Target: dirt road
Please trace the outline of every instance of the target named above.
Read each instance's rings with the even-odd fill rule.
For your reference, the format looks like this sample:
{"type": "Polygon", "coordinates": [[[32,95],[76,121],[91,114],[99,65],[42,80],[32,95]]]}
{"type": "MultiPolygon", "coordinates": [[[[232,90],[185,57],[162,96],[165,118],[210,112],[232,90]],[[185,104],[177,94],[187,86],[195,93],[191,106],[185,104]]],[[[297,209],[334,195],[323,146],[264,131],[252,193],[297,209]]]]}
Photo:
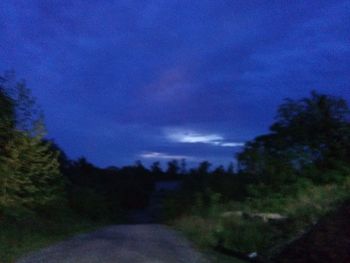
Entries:
{"type": "Polygon", "coordinates": [[[184,263],[208,263],[199,252],[195,250],[187,240],[175,231],[165,226],[157,224],[142,224],[140,225],[120,225],[110,226],[91,233],[79,235],[71,239],[33,253],[24,258],[20,259],[17,263],[102,263],[184,263]]]}

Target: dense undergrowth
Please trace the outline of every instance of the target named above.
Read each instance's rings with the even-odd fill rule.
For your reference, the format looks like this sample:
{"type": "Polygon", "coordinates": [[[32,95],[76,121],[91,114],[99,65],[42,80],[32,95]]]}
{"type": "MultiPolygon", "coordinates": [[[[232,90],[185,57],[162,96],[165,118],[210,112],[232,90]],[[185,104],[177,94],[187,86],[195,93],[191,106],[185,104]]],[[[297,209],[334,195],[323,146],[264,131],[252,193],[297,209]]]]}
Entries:
{"type": "MultiPolygon", "coordinates": [[[[168,222],[181,231],[203,248],[214,248],[219,245],[231,250],[237,251],[246,254],[257,251],[261,255],[268,257],[274,256],[286,244],[294,238],[300,236],[304,231],[317,222],[320,218],[338,207],[341,203],[350,198],[350,177],[344,177],[342,181],[317,185],[306,179],[301,179],[294,184],[287,187],[284,192],[276,193],[269,193],[263,190],[263,186],[250,187],[250,196],[243,201],[221,202],[219,194],[207,191],[207,197],[202,194],[197,194],[196,201],[180,216],[168,222]],[[283,220],[274,220],[266,222],[260,218],[253,218],[249,216],[256,213],[277,213],[287,217],[283,220]]],[[[165,205],[167,213],[173,215],[174,204],[179,200],[179,194],[168,197],[165,205]]]]}

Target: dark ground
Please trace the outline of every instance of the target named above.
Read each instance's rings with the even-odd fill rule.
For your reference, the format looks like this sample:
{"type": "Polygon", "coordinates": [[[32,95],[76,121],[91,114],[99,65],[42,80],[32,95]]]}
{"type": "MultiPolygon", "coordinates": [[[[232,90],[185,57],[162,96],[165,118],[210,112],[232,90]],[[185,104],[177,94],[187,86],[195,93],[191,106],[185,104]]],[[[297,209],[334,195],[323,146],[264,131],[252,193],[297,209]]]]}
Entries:
{"type": "Polygon", "coordinates": [[[302,263],[306,262],[311,263],[350,263],[350,202],[348,202],[342,206],[334,213],[321,220],[312,230],[290,245],[276,258],[276,262],[281,263],[302,263]]]}

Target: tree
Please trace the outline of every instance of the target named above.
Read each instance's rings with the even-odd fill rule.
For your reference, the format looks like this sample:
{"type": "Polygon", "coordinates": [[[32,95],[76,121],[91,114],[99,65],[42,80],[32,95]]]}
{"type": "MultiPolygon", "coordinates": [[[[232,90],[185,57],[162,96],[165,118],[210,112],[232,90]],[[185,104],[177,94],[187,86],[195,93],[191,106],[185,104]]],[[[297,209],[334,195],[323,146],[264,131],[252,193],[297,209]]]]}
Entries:
{"type": "Polygon", "coordinates": [[[2,90],[0,98],[1,104],[7,107],[7,111],[2,111],[1,118],[8,119],[8,124],[2,127],[1,131],[11,131],[9,136],[6,141],[3,141],[1,147],[2,153],[0,161],[0,214],[5,215],[13,214],[16,218],[17,211],[36,212],[46,208],[56,203],[60,202],[64,199],[63,180],[59,170],[58,153],[52,150],[50,144],[44,141],[44,125],[42,120],[42,116],[37,114],[35,100],[30,93],[22,81],[14,86],[14,92],[7,89],[6,80],[2,83],[2,90]]]}
{"type": "Polygon", "coordinates": [[[225,174],[225,170],[223,166],[221,165],[217,167],[213,170],[212,174],[217,177],[220,176],[224,176],[225,174]]]}
{"type": "Polygon", "coordinates": [[[181,175],[185,175],[187,172],[187,164],[186,159],[181,159],[180,167],[181,165],[180,171],[181,175]]]}
{"type": "Polygon", "coordinates": [[[280,183],[286,180],[293,180],[293,175],[305,173],[311,167],[324,171],[328,169],[334,169],[339,163],[345,163],[349,161],[350,149],[349,109],[345,100],[332,96],[320,94],[313,91],[310,97],[299,100],[292,100],[288,99],[279,107],[275,122],[270,128],[270,133],[256,138],[252,141],[247,143],[243,151],[237,155],[241,172],[248,173],[253,180],[261,180],[266,183],[280,183]]]}
{"type": "Polygon", "coordinates": [[[301,153],[308,154],[309,161],[314,162],[322,162],[323,164],[331,159],[343,159],[350,153],[345,149],[349,149],[350,144],[349,121],[350,113],[348,105],[344,99],[318,93],[313,91],[310,97],[299,100],[288,100],[279,107],[276,121],[271,127],[271,131],[283,139],[283,148],[289,148],[291,152],[295,152],[294,157],[301,153]]]}
{"type": "Polygon", "coordinates": [[[64,199],[63,188],[63,181],[59,172],[58,153],[50,151],[50,144],[42,142],[40,137],[36,137],[32,138],[18,132],[14,138],[7,146],[7,150],[8,154],[4,158],[3,172],[1,178],[1,192],[0,207],[8,212],[10,209],[15,210],[17,209],[29,211],[37,211],[56,204],[64,199]]]}
{"type": "Polygon", "coordinates": [[[156,180],[162,179],[164,174],[160,166],[160,162],[154,162],[151,166],[151,175],[153,175],[156,180]]]}
{"type": "Polygon", "coordinates": [[[197,173],[201,176],[208,175],[209,171],[209,169],[211,165],[208,161],[204,161],[200,163],[197,169],[197,173]]]}
{"type": "Polygon", "coordinates": [[[17,81],[15,71],[8,71],[4,73],[3,77],[0,76],[0,88],[7,98],[10,99],[12,106],[12,111],[14,124],[17,130],[23,131],[31,136],[37,135],[36,133],[44,133],[44,120],[43,113],[32,94],[30,89],[28,89],[24,80],[17,81]]]}
{"type": "Polygon", "coordinates": [[[178,161],[177,160],[173,160],[168,162],[168,165],[167,169],[166,174],[169,180],[170,179],[176,179],[177,175],[178,176],[180,168],[179,167],[178,161]]]}

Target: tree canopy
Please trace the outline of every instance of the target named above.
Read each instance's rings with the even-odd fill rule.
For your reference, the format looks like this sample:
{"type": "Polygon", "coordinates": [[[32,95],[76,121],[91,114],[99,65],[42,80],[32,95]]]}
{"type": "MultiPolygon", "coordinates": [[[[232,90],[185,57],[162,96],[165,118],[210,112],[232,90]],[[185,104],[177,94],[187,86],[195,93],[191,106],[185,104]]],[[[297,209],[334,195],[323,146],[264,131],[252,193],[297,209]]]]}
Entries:
{"type": "Polygon", "coordinates": [[[304,172],[308,169],[327,171],[341,165],[349,160],[350,152],[350,126],[349,119],[350,113],[348,105],[344,99],[328,95],[320,94],[313,91],[309,97],[298,100],[287,99],[278,109],[276,119],[270,128],[270,133],[260,136],[247,143],[245,149],[237,155],[241,171],[250,174],[252,178],[279,183],[281,181],[290,179],[298,173],[304,172]]]}

